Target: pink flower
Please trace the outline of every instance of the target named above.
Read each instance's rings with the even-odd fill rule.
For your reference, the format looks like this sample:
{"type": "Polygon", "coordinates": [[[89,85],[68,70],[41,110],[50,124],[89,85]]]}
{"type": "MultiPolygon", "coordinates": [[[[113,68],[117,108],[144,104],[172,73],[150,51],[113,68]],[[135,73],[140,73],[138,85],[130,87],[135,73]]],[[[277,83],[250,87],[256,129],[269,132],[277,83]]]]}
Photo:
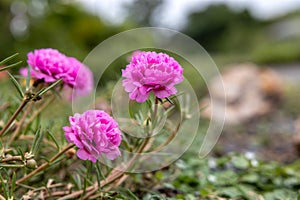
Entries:
{"type": "Polygon", "coordinates": [[[75,79],[74,87],[75,97],[78,96],[83,96],[89,94],[93,89],[93,75],[89,68],[75,58],[70,57],[68,58],[71,66],[73,67],[74,71],[73,73],[76,74],[75,79]]]}
{"type": "Polygon", "coordinates": [[[28,64],[31,68],[31,72],[34,77],[38,79],[44,79],[45,82],[54,82],[57,80],[62,78],[64,82],[70,85],[74,85],[76,76],[75,70],[72,69],[69,63],[68,57],[58,51],[57,50],[48,48],[49,49],[44,49],[34,50],[34,52],[29,52],[27,56],[28,58],[27,62],[28,64]]]}
{"type": "MultiPolygon", "coordinates": [[[[54,82],[60,79],[68,86],[76,89],[76,95],[85,95],[92,91],[93,87],[93,75],[91,71],[84,65],[76,59],[71,57],[68,57],[58,51],[54,49],[49,48],[47,49],[41,49],[35,50],[27,55],[28,59],[27,61],[30,68],[30,72],[31,76],[37,79],[42,79],[48,83],[54,82]]],[[[20,69],[20,74],[27,77],[27,68],[20,69]]]]}
{"type": "Polygon", "coordinates": [[[153,92],[156,97],[160,98],[164,98],[168,97],[177,93],[177,89],[173,86],[183,81],[183,69],[175,59],[163,53],[149,52],[134,52],[131,61],[122,72],[122,76],[124,77],[123,84],[125,91],[130,93],[129,98],[138,102],[142,102],[146,101],[151,91],[153,92]]]}
{"type": "Polygon", "coordinates": [[[65,132],[65,136],[67,141],[74,144],[78,147],[77,155],[80,159],[85,160],[89,160],[95,162],[103,153],[109,160],[114,160],[116,157],[121,155],[119,148],[118,148],[122,140],[121,136],[121,132],[118,127],[118,125],[113,118],[103,111],[99,110],[89,110],[81,114],[76,113],[74,116],[69,117],[70,126],[66,126],[63,128],[65,132]]]}

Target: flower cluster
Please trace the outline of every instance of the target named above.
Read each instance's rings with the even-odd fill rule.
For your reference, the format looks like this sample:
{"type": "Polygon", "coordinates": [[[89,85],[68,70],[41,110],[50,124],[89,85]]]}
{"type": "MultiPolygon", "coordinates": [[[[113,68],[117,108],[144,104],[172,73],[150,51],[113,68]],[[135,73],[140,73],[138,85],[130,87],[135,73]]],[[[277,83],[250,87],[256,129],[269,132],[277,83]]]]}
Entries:
{"type": "Polygon", "coordinates": [[[174,85],[179,83],[183,81],[183,69],[175,59],[163,53],[149,52],[135,52],[132,57],[131,61],[122,72],[122,76],[124,77],[123,84],[126,92],[130,93],[129,95],[130,99],[135,100],[138,102],[145,102],[152,91],[156,97],[161,98],[165,98],[170,96],[176,94],[177,91],[174,85]]]}
{"type": "MultiPolygon", "coordinates": [[[[93,88],[93,77],[92,73],[90,69],[76,59],[65,55],[54,49],[49,48],[47,49],[41,49],[35,50],[27,55],[28,59],[27,62],[30,68],[30,75],[37,79],[43,79],[43,81],[49,83],[54,82],[60,79],[68,86],[75,89],[76,94],[81,95],[85,95],[91,92],[93,88]]],[[[20,71],[21,75],[27,76],[27,68],[22,68],[20,71]]]]}
{"type": "MultiPolygon", "coordinates": [[[[177,89],[173,86],[183,81],[183,70],[182,68],[175,59],[163,53],[149,52],[135,52],[130,63],[122,72],[123,77],[126,79],[122,81],[126,91],[130,93],[129,98],[140,102],[145,102],[152,91],[157,98],[165,98],[176,93],[177,89]]],[[[77,155],[80,159],[95,162],[101,155],[105,155],[108,159],[112,160],[121,155],[119,148],[122,138],[118,125],[113,118],[103,111],[97,110],[89,110],[81,114],[76,114],[69,118],[70,126],[66,126],[63,128],[65,132],[65,136],[68,142],[75,144],[78,148],[77,155]]],[[[61,74],[56,71],[62,72],[64,68],[54,67],[56,70],[43,71],[42,68],[36,67],[34,73],[43,72],[43,77],[48,78],[47,76],[65,78],[68,84],[72,86],[72,76],[63,73],[61,74]]],[[[77,81],[75,87],[83,88],[87,81],[86,77],[90,76],[89,72],[83,71],[81,76],[77,77],[77,81]]],[[[69,58],[67,62],[71,62],[74,69],[81,68],[81,63],[74,59],[69,58]]]]}
{"type": "Polygon", "coordinates": [[[121,133],[115,120],[103,111],[97,110],[89,110],[81,114],[76,114],[69,118],[70,125],[63,128],[65,132],[65,136],[68,142],[75,144],[78,148],[77,155],[80,159],[85,160],[89,160],[95,162],[103,153],[109,160],[114,160],[118,156],[120,156],[120,152],[118,148],[121,142],[121,133]]]}

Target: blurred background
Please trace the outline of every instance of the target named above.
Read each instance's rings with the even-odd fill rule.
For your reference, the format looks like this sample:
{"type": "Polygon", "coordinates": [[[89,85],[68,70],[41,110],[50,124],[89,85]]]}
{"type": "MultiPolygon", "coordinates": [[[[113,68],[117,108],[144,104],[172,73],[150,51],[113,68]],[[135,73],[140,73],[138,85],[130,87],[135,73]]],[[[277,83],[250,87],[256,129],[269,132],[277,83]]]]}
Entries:
{"type": "MultiPolygon", "coordinates": [[[[18,52],[20,59],[25,61],[28,52],[38,48],[55,48],[69,56],[76,57],[82,61],[90,51],[102,41],[117,33],[137,27],[152,26],[164,27],[174,29],[186,34],[194,39],[206,49],[222,72],[226,91],[229,95],[228,102],[228,113],[226,117],[226,126],[216,149],[216,154],[232,151],[250,151],[259,152],[263,158],[290,162],[297,158],[297,148],[300,144],[300,116],[300,107],[298,101],[300,94],[300,1],[296,0],[267,1],[251,0],[187,0],[183,1],[165,0],[113,0],[107,1],[87,0],[65,1],[51,0],[0,0],[0,20],[1,28],[0,35],[1,59],[18,52]],[[275,135],[275,139],[269,139],[275,135]]],[[[199,84],[198,91],[203,108],[209,104],[204,97],[208,95],[206,87],[211,87],[214,95],[218,98],[217,83],[212,82],[205,87],[199,84]]],[[[112,80],[118,78],[114,73],[105,73],[103,85],[112,80]]],[[[113,63],[120,75],[120,68],[124,68],[127,61],[124,59],[113,63]]],[[[203,118],[210,118],[209,108],[203,111],[203,118]]]]}
{"type": "Polygon", "coordinates": [[[174,29],[184,33],[197,40],[220,65],[238,61],[252,61],[260,64],[291,63],[299,61],[300,57],[300,10],[300,2],[296,0],[278,1],[212,0],[189,0],[184,2],[168,0],[114,0],[107,2],[92,0],[63,1],[37,0],[2,0],[0,4],[1,25],[0,40],[2,50],[1,59],[18,51],[24,59],[27,52],[35,48],[50,47],[55,48],[79,58],[84,58],[88,52],[105,39],[119,32],[133,28],[147,26],[159,26],[174,29]]]}
{"type": "MultiPolygon", "coordinates": [[[[0,18],[1,22],[0,43],[2,50],[0,57],[2,59],[19,51],[21,60],[26,60],[26,54],[34,49],[50,47],[55,48],[68,55],[76,57],[81,61],[97,45],[109,37],[120,32],[137,27],[152,26],[164,27],[174,29],[186,34],[194,39],[205,48],[219,67],[236,62],[253,62],[260,65],[270,65],[274,66],[280,64],[290,65],[296,63],[300,60],[300,4],[298,0],[278,1],[274,2],[270,1],[222,0],[189,0],[184,2],[168,0],[116,0],[105,2],[95,0],[57,1],[44,0],[40,1],[36,0],[1,0],[0,5],[0,18]]],[[[125,64],[125,61],[114,63],[118,65],[125,64]]],[[[108,79],[115,78],[108,74],[108,79]]]]}
{"type": "MultiPolygon", "coordinates": [[[[144,195],[142,188],[150,188],[154,192],[168,196],[182,195],[181,199],[194,199],[201,195],[214,199],[210,194],[220,194],[231,199],[296,199],[299,194],[300,180],[299,172],[300,166],[300,25],[300,0],[119,0],[0,0],[0,60],[17,52],[25,66],[27,53],[40,48],[53,48],[82,61],[92,49],[109,37],[123,31],[139,27],[152,26],[170,28],[186,34],[201,44],[212,58],[221,72],[227,96],[225,123],[223,131],[211,154],[204,159],[199,159],[198,153],[210,121],[211,111],[211,96],[216,101],[215,108],[217,112],[225,97],[220,89],[221,80],[213,77],[208,84],[194,77],[192,67],[183,59],[174,55],[183,66],[185,77],[191,78],[192,84],[197,94],[201,111],[201,119],[199,123],[199,133],[193,144],[180,160],[165,169],[152,173],[135,175],[134,181],[127,185],[135,194],[144,195]],[[255,198],[249,196],[250,192],[260,194],[255,198]],[[183,198],[189,194],[192,198],[183,198]]],[[[116,82],[121,76],[121,68],[125,68],[129,55],[125,55],[114,61],[102,77],[97,89],[96,108],[111,112],[110,97],[116,82]]],[[[73,114],[70,103],[62,100],[47,109],[41,123],[47,127],[53,127],[53,133],[62,134],[61,127],[67,124],[68,115],[73,114]]],[[[6,99],[13,99],[17,103],[16,93],[6,73],[0,73],[0,94],[1,114],[8,110],[5,106],[6,99]]],[[[12,73],[18,75],[17,69],[12,73]]],[[[94,59],[100,61],[101,57],[94,59]]],[[[4,122],[0,120],[0,126],[4,122]]],[[[223,117],[221,112],[219,118],[223,117]]]]}

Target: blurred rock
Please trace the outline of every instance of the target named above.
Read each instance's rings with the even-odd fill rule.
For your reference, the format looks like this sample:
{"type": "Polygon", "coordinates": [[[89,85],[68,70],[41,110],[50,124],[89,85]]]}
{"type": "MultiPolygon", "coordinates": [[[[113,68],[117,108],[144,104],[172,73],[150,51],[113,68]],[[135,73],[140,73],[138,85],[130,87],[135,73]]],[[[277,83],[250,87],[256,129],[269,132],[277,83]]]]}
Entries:
{"type": "Polygon", "coordinates": [[[201,112],[201,116],[210,119],[212,110],[211,103],[213,102],[216,119],[214,120],[221,121],[225,116],[225,124],[230,125],[241,124],[257,117],[265,115],[271,112],[275,107],[282,97],[283,87],[282,88],[283,83],[278,75],[270,68],[260,69],[255,64],[238,64],[240,65],[228,66],[222,75],[222,79],[218,77],[213,78],[209,85],[210,97],[205,98],[200,104],[200,107],[207,107],[201,112]],[[224,110],[224,106],[226,106],[226,113],[224,117],[221,111],[224,110]],[[224,85],[225,95],[222,89],[222,80],[224,85]],[[218,109],[221,113],[218,114],[218,109]],[[226,103],[224,103],[226,97],[226,103]]]}
{"type": "MultiPolygon", "coordinates": [[[[8,78],[8,76],[7,71],[3,70],[5,71],[1,71],[0,74],[0,81],[8,78]]],[[[2,67],[6,67],[4,66],[0,66],[0,70],[2,67]]]]}

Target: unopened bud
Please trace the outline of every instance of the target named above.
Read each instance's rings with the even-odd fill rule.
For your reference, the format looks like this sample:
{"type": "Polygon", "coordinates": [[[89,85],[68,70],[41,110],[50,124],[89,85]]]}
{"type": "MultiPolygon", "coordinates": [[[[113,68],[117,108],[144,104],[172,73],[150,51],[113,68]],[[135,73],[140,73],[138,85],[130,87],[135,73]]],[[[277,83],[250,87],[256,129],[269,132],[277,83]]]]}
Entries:
{"type": "Polygon", "coordinates": [[[68,158],[71,158],[75,155],[76,151],[76,150],[72,148],[73,149],[70,149],[65,153],[68,158]]]}
{"type": "Polygon", "coordinates": [[[7,158],[9,158],[14,157],[10,154],[6,154],[5,157],[7,158]]]}
{"type": "Polygon", "coordinates": [[[30,160],[26,160],[25,163],[26,167],[31,168],[29,169],[33,169],[37,168],[37,162],[33,159],[28,159],[30,160]]]}

